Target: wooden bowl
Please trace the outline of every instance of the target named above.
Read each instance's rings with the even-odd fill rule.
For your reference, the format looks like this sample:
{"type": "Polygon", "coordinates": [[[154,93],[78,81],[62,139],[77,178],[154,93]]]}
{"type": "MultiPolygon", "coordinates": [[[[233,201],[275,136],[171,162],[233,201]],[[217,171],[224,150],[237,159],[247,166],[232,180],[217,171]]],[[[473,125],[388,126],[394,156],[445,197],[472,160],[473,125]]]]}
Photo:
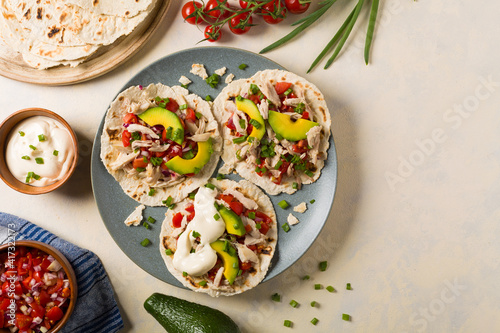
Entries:
{"type": "MultiPolygon", "coordinates": [[[[69,281],[71,290],[69,307],[68,306],[62,319],[46,333],[55,333],[60,331],[70,318],[75,306],[77,298],[77,279],[74,271],[71,265],[64,255],[55,248],[45,243],[31,240],[25,240],[21,241],[15,241],[15,247],[23,246],[38,249],[54,257],[62,266],[69,281]]],[[[7,251],[8,247],[14,245],[7,243],[0,246],[0,252],[7,251]]],[[[0,333],[7,332],[11,332],[7,329],[0,329],[0,333]]]]}
{"type": "Polygon", "coordinates": [[[58,188],[66,182],[73,173],[76,167],[78,158],[78,142],[75,134],[69,124],[59,115],[51,111],[41,108],[28,108],[16,112],[7,117],[0,125],[0,178],[11,188],[22,193],[36,195],[50,192],[58,188]],[[22,182],[15,178],[10,171],[6,163],[5,157],[6,145],[11,131],[17,124],[25,119],[34,116],[45,116],[56,120],[63,124],[70,134],[73,145],[74,153],[74,157],[70,168],[64,177],[56,182],[42,187],[32,186],[22,182]]]}

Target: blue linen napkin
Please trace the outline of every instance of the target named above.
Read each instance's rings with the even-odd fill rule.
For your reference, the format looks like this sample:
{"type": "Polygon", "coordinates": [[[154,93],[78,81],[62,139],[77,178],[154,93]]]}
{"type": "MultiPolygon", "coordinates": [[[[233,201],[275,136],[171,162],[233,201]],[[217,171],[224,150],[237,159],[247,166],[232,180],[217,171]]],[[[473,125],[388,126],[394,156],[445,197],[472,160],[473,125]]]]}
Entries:
{"type": "Polygon", "coordinates": [[[109,279],[99,258],[92,252],[74,245],[35,225],[16,216],[0,212],[0,243],[2,244],[8,241],[9,231],[12,238],[12,232],[16,231],[15,240],[34,240],[46,243],[59,250],[70,262],[76,274],[78,287],[77,302],[72,315],[68,322],[60,332],[65,333],[113,333],[123,328],[123,322],[116,302],[113,296],[113,291],[109,279]]]}

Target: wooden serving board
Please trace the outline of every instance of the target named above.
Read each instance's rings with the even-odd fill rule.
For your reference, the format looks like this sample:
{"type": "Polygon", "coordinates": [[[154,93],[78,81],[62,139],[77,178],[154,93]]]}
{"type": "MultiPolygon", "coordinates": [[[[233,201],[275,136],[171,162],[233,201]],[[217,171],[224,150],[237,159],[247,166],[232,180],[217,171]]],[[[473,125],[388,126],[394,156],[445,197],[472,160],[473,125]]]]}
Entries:
{"type": "Polygon", "coordinates": [[[87,60],[76,67],[62,66],[41,70],[33,68],[24,63],[20,54],[11,50],[0,44],[0,48],[4,51],[0,53],[0,75],[16,80],[31,83],[43,85],[68,85],[86,81],[106,73],[117,67],[137,52],[149,39],[157,29],[161,21],[165,17],[172,0],[159,0],[155,8],[141,24],[130,34],[122,37],[110,45],[100,48],[97,53],[87,60]]]}

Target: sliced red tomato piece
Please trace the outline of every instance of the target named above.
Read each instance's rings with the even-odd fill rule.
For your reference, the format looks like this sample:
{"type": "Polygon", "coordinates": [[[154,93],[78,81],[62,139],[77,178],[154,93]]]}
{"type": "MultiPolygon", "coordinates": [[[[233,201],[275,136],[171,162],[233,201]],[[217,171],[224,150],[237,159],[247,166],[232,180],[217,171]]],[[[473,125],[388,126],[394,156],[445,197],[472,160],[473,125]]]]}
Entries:
{"type": "Polygon", "coordinates": [[[31,315],[34,317],[39,317],[43,319],[45,315],[46,309],[45,311],[45,307],[40,305],[35,302],[32,302],[30,305],[33,310],[32,309],[31,315]]]}
{"type": "Polygon", "coordinates": [[[240,269],[244,271],[247,270],[249,270],[252,266],[251,262],[242,262],[240,265],[240,269]]]}
{"type": "Polygon", "coordinates": [[[194,212],[194,205],[192,204],[190,205],[188,205],[185,209],[186,211],[191,213],[194,212]]]}
{"type": "Polygon", "coordinates": [[[44,273],[41,271],[37,271],[33,273],[33,278],[34,278],[36,282],[40,282],[43,281],[43,277],[44,273]]]}
{"type": "Polygon", "coordinates": [[[27,292],[29,292],[31,288],[30,285],[30,283],[33,279],[32,274],[31,270],[29,276],[22,281],[22,284],[27,292]]]}
{"type": "Polygon", "coordinates": [[[41,264],[41,266],[42,270],[46,271],[50,265],[51,264],[50,260],[49,260],[46,258],[44,258],[41,264]]]}
{"type": "Polygon", "coordinates": [[[187,221],[190,222],[195,217],[195,213],[194,211],[187,216],[187,221]]]}
{"type": "Polygon", "coordinates": [[[249,225],[245,225],[245,229],[247,233],[248,233],[252,231],[252,227],[249,225]]]}
{"type": "Polygon", "coordinates": [[[195,111],[193,109],[189,108],[187,108],[186,111],[186,120],[191,120],[189,121],[195,122],[197,120],[195,111]]]}
{"type": "Polygon", "coordinates": [[[38,301],[40,305],[45,307],[47,303],[49,303],[51,300],[50,295],[45,290],[41,290],[40,295],[39,293],[38,301]]]}
{"type": "Polygon", "coordinates": [[[52,286],[48,289],[47,288],[47,293],[51,295],[51,294],[55,293],[60,289],[62,288],[63,284],[63,280],[58,278],[56,284],[52,286]]]}
{"type": "Polygon", "coordinates": [[[0,328],[3,328],[4,326],[4,310],[0,310],[0,328]]]}
{"type": "Polygon", "coordinates": [[[282,94],[291,87],[292,83],[286,82],[277,82],[275,86],[275,90],[278,95],[282,94]]]}
{"type": "Polygon", "coordinates": [[[172,219],[172,223],[175,228],[177,228],[181,227],[182,223],[183,216],[182,213],[179,212],[175,214],[172,219]]]}
{"type": "Polygon", "coordinates": [[[225,126],[232,130],[236,130],[236,128],[234,124],[232,116],[231,116],[228,121],[227,121],[225,125],[227,125],[225,126]]]}
{"type": "Polygon", "coordinates": [[[56,321],[60,320],[63,316],[64,314],[62,310],[57,306],[55,306],[48,310],[46,315],[48,319],[52,321],[56,321]]]}
{"type": "Polygon", "coordinates": [[[269,225],[267,223],[261,222],[260,224],[261,226],[259,230],[262,234],[266,235],[269,230],[269,225]]]}
{"type": "Polygon", "coordinates": [[[10,299],[8,298],[2,297],[0,303],[0,309],[4,311],[6,311],[11,303],[10,299]]]}
{"type": "Polygon", "coordinates": [[[234,202],[230,202],[229,205],[230,207],[237,216],[241,215],[243,211],[243,204],[237,201],[232,201],[234,202]]]}
{"type": "Polygon", "coordinates": [[[310,112],[304,111],[302,115],[302,119],[310,120],[309,119],[309,113],[310,112]]]}
{"type": "Polygon", "coordinates": [[[231,195],[227,195],[221,194],[220,197],[220,199],[224,201],[229,204],[233,201],[234,197],[231,195]]]}
{"type": "Polygon", "coordinates": [[[166,109],[171,111],[174,112],[178,111],[179,107],[178,103],[172,98],[169,98],[169,102],[166,105],[166,109]]]}
{"type": "Polygon", "coordinates": [[[130,146],[131,133],[127,130],[124,130],[122,133],[122,142],[124,147],[126,147],[130,146]]]}
{"type": "Polygon", "coordinates": [[[301,153],[299,154],[306,152],[308,149],[308,145],[307,140],[303,139],[305,140],[300,140],[295,144],[292,145],[292,150],[297,153],[301,153]]]}
{"type": "Polygon", "coordinates": [[[122,119],[124,123],[130,124],[134,124],[138,123],[138,119],[136,115],[132,113],[127,113],[122,119]]]}
{"type": "Polygon", "coordinates": [[[20,329],[20,330],[23,329],[29,328],[32,322],[32,317],[21,313],[17,313],[16,316],[16,327],[20,329]]]}
{"type": "Polygon", "coordinates": [[[254,94],[250,95],[249,94],[248,99],[249,99],[257,105],[260,103],[260,99],[258,95],[252,95],[254,94]]]}
{"type": "Polygon", "coordinates": [[[134,169],[137,168],[146,168],[148,163],[144,161],[145,160],[141,157],[142,158],[137,158],[133,160],[133,164],[132,165],[134,169]]]}

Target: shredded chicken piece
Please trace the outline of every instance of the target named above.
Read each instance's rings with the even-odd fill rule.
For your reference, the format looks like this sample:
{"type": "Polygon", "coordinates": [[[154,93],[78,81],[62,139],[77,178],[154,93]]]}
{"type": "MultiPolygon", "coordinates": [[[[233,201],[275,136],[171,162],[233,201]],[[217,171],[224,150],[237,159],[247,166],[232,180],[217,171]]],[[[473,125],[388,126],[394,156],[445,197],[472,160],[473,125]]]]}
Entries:
{"type": "Polygon", "coordinates": [[[170,144],[167,144],[163,145],[158,143],[154,143],[150,149],[149,150],[149,151],[154,152],[163,152],[168,150],[170,146],[170,144]]]}
{"type": "Polygon", "coordinates": [[[303,213],[307,210],[307,206],[306,202],[303,202],[293,208],[294,211],[299,213],[303,213]]]}
{"type": "Polygon", "coordinates": [[[258,106],[259,111],[263,118],[264,119],[268,119],[269,109],[269,105],[267,101],[268,100],[263,100],[258,106]]]}
{"type": "Polygon", "coordinates": [[[179,79],[179,83],[181,83],[183,85],[188,85],[193,82],[190,79],[183,75],[179,79]]]}
{"type": "Polygon", "coordinates": [[[321,136],[320,135],[321,130],[321,126],[314,126],[306,133],[307,137],[308,145],[313,148],[309,149],[309,154],[311,158],[311,163],[316,164],[318,156],[321,136]]]}
{"type": "Polygon", "coordinates": [[[199,122],[198,123],[198,128],[195,133],[196,134],[203,134],[205,132],[206,126],[206,122],[204,118],[200,118],[199,122]]]}
{"type": "Polygon", "coordinates": [[[240,123],[240,120],[243,119],[245,124],[245,128],[246,128],[247,125],[248,127],[246,117],[241,118],[238,112],[234,112],[232,117],[234,126],[235,126],[236,130],[239,134],[246,135],[246,129],[244,129],[243,128],[240,123]]]}
{"type": "Polygon", "coordinates": [[[287,221],[289,224],[290,225],[295,225],[299,223],[300,222],[291,212],[288,216],[287,221]]]}
{"type": "Polygon", "coordinates": [[[192,64],[192,68],[190,72],[191,73],[200,77],[204,80],[208,77],[208,75],[205,68],[203,64],[192,64]]]}
{"type": "Polygon", "coordinates": [[[194,123],[190,121],[185,121],[185,125],[188,133],[192,135],[196,134],[196,133],[198,130],[198,126],[194,123]]]}
{"type": "Polygon", "coordinates": [[[211,134],[209,133],[205,133],[201,134],[196,134],[190,137],[191,140],[197,142],[204,142],[208,140],[210,138],[211,134]]]}
{"type": "Polygon", "coordinates": [[[224,193],[229,194],[230,194],[235,198],[242,203],[244,207],[250,210],[254,210],[258,209],[258,204],[253,200],[244,196],[241,192],[229,188],[224,191],[224,193]]]}
{"type": "Polygon", "coordinates": [[[292,120],[296,120],[300,118],[301,118],[301,114],[294,112],[283,112],[283,114],[290,116],[290,117],[292,120]]]}
{"type": "Polygon", "coordinates": [[[264,84],[260,83],[257,84],[262,93],[266,96],[268,100],[276,106],[278,107],[282,104],[281,103],[280,99],[274,87],[269,81],[265,81],[265,83],[264,84]]]}
{"type": "MultiPolygon", "coordinates": [[[[244,216],[242,216],[242,221],[245,226],[248,225],[251,227],[251,231],[245,236],[247,237],[251,236],[252,239],[261,241],[262,235],[256,228],[256,224],[254,220],[251,219],[244,216]]],[[[248,245],[252,245],[246,243],[246,238],[245,240],[245,244],[248,245]]]]}
{"type": "Polygon", "coordinates": [[[171,235],[171,237],[175,239],[185,230],[187,223],[187,219],[185,215],[183,215],[183,218],[181,222],[181,226],[178,228],[174,228],[174,230],[171,235]]]}
{"type": "Polygon", "coordinates": [[[139,132],[144,134],[149,135],[154,139],[159,139],[160,137],[151,129],[142,125],[136,124],[130,124],[127,128],[128,131],[132,133],[133,132],[139,132]]]}
{"type": "Polygon", "coordinates": [[[145,208],[145,206],[143,205],[138,205],[134,210],[127,218],[124,222],[127,226],[132,226],[130,225],[138,226],[142,220],[143,218],[142,213],[145,208]]]}
{"type": "Polygon", "coordinates": [[[151,140],[134,140],[131,144],[132,149],[134,150],[138,148],[142,148],[144,147],[148,148],[152,146],[153,145],[153,141],[151,140]]]}
{"type": "Polygon", "coordinates": [[[162,173],[160,169],[160,167],[153,167],[151,163],[148,163],[146,170],[147,178],[146,176],[145,180],[148,185],[151,185],[156,184],[162,175],[162,173]]]}
{"type": "Polygon", "coordinates": [[[233,76],[235,75],[231,73],[229,74],[228,74],[225,80],[225,83],[228,84],[232,82],[235,76],[233,76]]]}
{"type": "Polygon", "coordinates": [[[145,111],[150,108],[151,104],[149,101],[145,100],[138,103],[132,102],[130,105],[129,113],[138,114],[142,113],[145,111]]]}
{"type": "Polygon", "coordinates": [[[219,287],[222,277],[224,271],[224,267],[220,267],[216,274],[216,275],[214,279],[214,283],[213,283],[215,287],[219,287]]]}
{"type": "Polygon", "coordinates": [[[227,68],[226,67],[222,67],[222,68],[215,70],[214,73],[220,76],[223,76],[226,72],[227,68]]]}
{"type": "Polygon", "coordinates": [[[116,160],[112,163],[110,165],[111,170],[115,171],[121,168],[135,159],[139,152],[135,153],[125,154],[121,152],[120,152],[116,160]]]}
{"type": "Polygon", "coordinates": [[[259,263],[259,259],[255,252],[254,252],[247,247],[247,246],[242,244],[236,243],[239,259],[240,257],[241,262],[252,262],[257,264],[259,263]]]}

